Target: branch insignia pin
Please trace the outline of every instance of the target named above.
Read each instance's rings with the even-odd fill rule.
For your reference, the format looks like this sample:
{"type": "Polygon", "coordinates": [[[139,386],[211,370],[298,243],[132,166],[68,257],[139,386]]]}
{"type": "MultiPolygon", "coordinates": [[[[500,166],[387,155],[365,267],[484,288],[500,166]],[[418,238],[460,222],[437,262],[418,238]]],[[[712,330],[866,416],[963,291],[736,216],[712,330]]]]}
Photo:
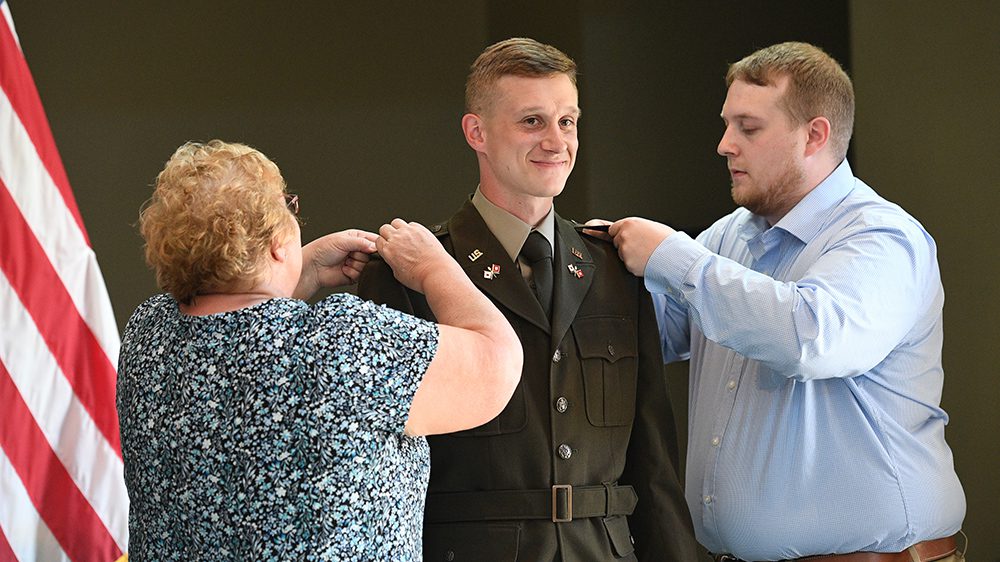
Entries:
{"type": "Polygon", "coordinates": [[[485,279],[492,280],[499,276],[500,272],[500,266],[497,264],[491,264],[491,266],[484,270],[483,275],[485,279]]]}

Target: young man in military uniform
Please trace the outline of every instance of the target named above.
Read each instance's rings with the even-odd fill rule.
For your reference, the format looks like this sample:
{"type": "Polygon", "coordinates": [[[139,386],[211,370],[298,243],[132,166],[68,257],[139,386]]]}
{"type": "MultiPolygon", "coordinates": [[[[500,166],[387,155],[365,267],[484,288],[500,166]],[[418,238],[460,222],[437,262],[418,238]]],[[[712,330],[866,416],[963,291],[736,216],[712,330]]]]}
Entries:
{"type": "MultiPolygon", "coordinates": [[[[554,214],[553,198],[561,192],[576,160],[579,111],[574,62],[556,48],[528,39],[510,39],[487,48],[474,63],[466,87],[465,137],[480,162],[480,187],[447,223],[431,227],[479,288],[493,300],[519,334],[525,353],[521,383],[504,411],[489,423],[471,430],[429,438],[432,467],[425,515],[424,559],[434,561],[600,561],[607,560],[690,561],[697,558],[690,518],[676,472],[676,430],[665,386],[657,328],[650,297],[639,279],[628,273],[611,243],[579,235],[575,224],[554,214]]],[[[364,269],[359,295],[426,318],[432,317],[423,298],[394,281],[391,270],[376,259],[364,269]]]]}

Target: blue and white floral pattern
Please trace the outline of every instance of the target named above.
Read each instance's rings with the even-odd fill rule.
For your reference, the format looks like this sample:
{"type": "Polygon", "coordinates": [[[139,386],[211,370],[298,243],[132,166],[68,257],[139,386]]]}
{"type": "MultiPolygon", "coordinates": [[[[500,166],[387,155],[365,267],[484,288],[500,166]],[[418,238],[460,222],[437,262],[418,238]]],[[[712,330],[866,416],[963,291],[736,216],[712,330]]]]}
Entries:
{"type": "Polygon", "coordinates": [[[294,299],[273,299],[242,310],[201,317],[183,315],[170,295],[157,295],[140,306],[126,325],[121,348],[117,393],[126,482],[130,499],[130,558],[135,562],[146,560],[419,560],[423,508],[429,470],[429,450],[425,439],[404,436],[403,430],[413,396],[437,348],[437,325],[343,294],[335,294],[312,306],[294,299]]]}

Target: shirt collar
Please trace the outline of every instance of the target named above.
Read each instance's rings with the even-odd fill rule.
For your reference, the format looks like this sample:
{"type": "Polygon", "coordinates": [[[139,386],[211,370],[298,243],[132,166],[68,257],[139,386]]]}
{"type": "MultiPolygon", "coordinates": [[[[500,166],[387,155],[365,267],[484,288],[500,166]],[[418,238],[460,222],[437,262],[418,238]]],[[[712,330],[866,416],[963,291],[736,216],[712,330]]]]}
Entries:
{"type": "Polygon", "coordinates": [[[487,199],[478,187],[472,198],[472,203],[480,214],[489,229],[505,249],[512,261],[517,261],[517,257],[525,241],[533,229],[539,231],[552,246],[554,251],[554,234],[555,230],[554,211],[554,204],[548,213],[536,227],[526,223],[487,199]]]}
{"type": "Polygon", "coordinates": [[[773,226],[788,232],[803,242],[808,243],[821,230],[829,216],[840,202],[852,191],[855,185],[855,178],[846,158],[832,173],[810,192],[773,226]]]}

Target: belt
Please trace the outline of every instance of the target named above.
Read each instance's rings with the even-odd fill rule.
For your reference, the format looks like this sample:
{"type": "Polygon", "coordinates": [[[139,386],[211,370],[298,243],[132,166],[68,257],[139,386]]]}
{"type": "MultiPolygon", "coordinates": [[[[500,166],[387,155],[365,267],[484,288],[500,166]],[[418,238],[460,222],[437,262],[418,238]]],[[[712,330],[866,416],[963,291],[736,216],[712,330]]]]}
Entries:
{"type": "Polygon", "coordinates": [[[638,499],[632,486],[609,484],[576,486],[568,485],[555,485],[547,489],[525,490],[502,490],[429,493],[426,499],[425,522],[432,523],[541,519],[561,523],[583,518],[632,514],[638,499]]]}
{"type": "MultiPolygon", "coordinates": [[[[839,554],[812,556],[794,559],[795,561],[808,562],[913,562],[908,549],[897,553],[858,552],[845,554],[839,554]]],[[[916,544],[910,547],[915,549],[919,556],[919,562],[931,562],[943,559],[953,554],[957,549],[956,539],[952,536],[943,538],[925,541],[916,544]]],[[[728,554],[715,555],[715,562],[746,562],[740,559],[728,554]]]]}

